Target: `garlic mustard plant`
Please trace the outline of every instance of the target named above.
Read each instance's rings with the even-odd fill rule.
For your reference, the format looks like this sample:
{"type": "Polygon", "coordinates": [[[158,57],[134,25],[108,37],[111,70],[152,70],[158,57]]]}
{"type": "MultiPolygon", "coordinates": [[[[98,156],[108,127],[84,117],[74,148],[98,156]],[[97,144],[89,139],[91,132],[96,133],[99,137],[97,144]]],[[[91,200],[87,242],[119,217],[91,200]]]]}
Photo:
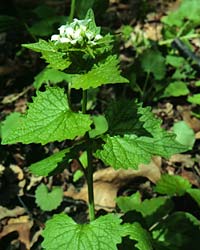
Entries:
{"type": "MultiPolygon", "coordinates": [[[[121,224],[122,220],[118,214],[110,214],[96,218],[95,211],[93,187],[93,158],[98,159],[107,166],[109,165],[116,169],[122,168],[126,169],[130,168],[137,169],[140,163],[149,163],[153,155],[159,155],[167,158],[174,154],[188,149],[176,141],[174,134],[168,132],[161,128],[161,121],[153,116],[149,107],[144,108],[140,105],[128,100],[117,100],[111,103],[101,115],[91,115],[88,111],[88,90],[107,84],[123,83],[128,85],[128,80],[122,76],[119,67],[119,60],[117,55],[113,55],[113,37],[109,34],[102,36],[100,27],[96,26],[93,12],[90,8],[84,20],[75,19],[70,23],[63,25],[59,28],[59,34],[53,35],[50,40],[40,40],[36,43],[22,45],[25,47],[40,53],[48,65],[37,77],[34,85],[37,89],[36,95],[28,106],[26,114],[14,113],[7,117],[2,126],[2,144],[11,144],[20,142],[25,144],[36,143],[45,144],[56,141],[72,140],[71,146],[61,150],[42,160],[31,165],[30,170],[33,174],[41,176],[49,176],[62,171],[73,158],[79,160],[80,152],[87,152],[87,168],[81,165],[88,185],[88,192],[89,224],[79,225],[66,214],[57,214],[47,222],[43,234],[44,240],[41,247],[48,250],[83,250],[87,249],[94,250],[116,250],[124,237],[130,237],[131,240],[139,242],[137,246],[141,250],[153,249],[152,242],[148,233],[139,223],[121,224]],[[82,99],[78,110],[74,108],[74,104],[71,98],[71,89],[82,91],[82,99]],[[40,91],[40,86],[46,82],[46,91],[40,91]],[[64,87],[60,87],[59,82],[65,83],[64,87]]],[[[58,192],[54,189],[52,195],[48,195],[47,189],[43,186],[38,192],[37,202],[41,204],[43,191],[45,199],[54,199],[58,192]]],[[[49,201],[52,209],[57,207],[49,201]]]]}

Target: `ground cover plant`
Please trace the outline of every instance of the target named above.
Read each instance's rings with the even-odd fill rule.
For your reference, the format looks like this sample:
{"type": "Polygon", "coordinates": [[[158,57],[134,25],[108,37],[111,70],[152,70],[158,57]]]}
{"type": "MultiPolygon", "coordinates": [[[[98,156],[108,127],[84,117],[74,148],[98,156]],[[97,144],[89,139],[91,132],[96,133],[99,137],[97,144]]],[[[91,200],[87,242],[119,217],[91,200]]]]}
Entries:
{"type": "MultiPolygon", "coordinates": [[[[117,171],[130,169],[137,170],[141,164],[149,164],[153,156],[158,156],[168,159],[172,156],[192,149],[195,140],[194,133],[186,124],[180,123],[174,128],[174,132],[165,130],[162,126],[162,121],[152,113],[151,108],[143,104],[148,96],[147,86],[150,80],[155,79],[155,90],[165,76],[166,72],[165,61],[178,69],[182,64],[174,64],[174,57],[169,54],[166,60],[160,51],[147,43],[149,47],[136,55],[146,76],[143,88],[127,79],[129,74],[124,74],[120,69],[120,61],[115,46],[115,37],[96,25],[94,13],[92,9],[95,1],[91,2],[83,12],[77,13],[82,19],[74,18],[76,7],[75,1],[72,1],[68,21],[59,27],[58,33],[51,35],[50,39],[41,38],[33,43],[22,44],[24,48],[40,53],[42,59],[46,62],[46,66],[36,75],[33,84],[37,92],[28,103],[24,113],[14,112],[10,114],[2,121],[1,130],[2,145],[21,143],[28,145],[35,144],[44,146],[54,144],[58,145],[59,150],[55,151],[49,156],[29,166],[29,171],[36,176],[40,176],[44,181],[35,189],[35,199],[38,206],[48,214],[45,223],[45,227],[42,231],[42,244],[36,245],[37,249],[73,249],[82,250],[87,248],[96,250],[117,249],[137,249],[141,250],[162,249],[198,249],[200,230],[199,214],[200,198],[200,191],[192,186],[188,180],[178,175],[163,174],[151,189],[152,194],[145,198],[138,190],[129,196],[119,196],[116,200],[117,208],[110,213],[99,214],[95,212],[93,175],[98,163],[103,167],[111,166],[117,171]],[[72,160],[76,161],[80,168],[77,179],[81,178],[83,174],[87,183],[88,197],[88,208],[89,220],[85,219],[83,223],[77,222],[64,211],[55,211],[63,202],[63,188],[51,183],[52,178],[61,174],[71,164],[72,160]],[[98,109],[98,94],[105,87],[111,87],[117,93],[112,101],[107,101],[98,109]],[[194,210],[186,209],[177,209],[177,203],[185,200],[192,204],[194,210]],[[125,90],[129,89],[136,90],[136,98],[127,98],[121,89],[125,90]]],[[[160,98],[169,97],[170,83],[160,98]]],[[[1,177],[5,173],[2,167],[1,177]]],[[[169,14],[165,21],[171,18],[169,14]]]]}

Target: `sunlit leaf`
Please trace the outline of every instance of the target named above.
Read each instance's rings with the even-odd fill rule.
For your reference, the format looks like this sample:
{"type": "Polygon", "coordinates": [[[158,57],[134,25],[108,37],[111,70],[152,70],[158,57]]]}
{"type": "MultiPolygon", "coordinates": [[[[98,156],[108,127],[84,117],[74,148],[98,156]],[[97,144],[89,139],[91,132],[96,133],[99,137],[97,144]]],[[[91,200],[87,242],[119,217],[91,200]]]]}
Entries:
{"type": "Polygon", "coordinates": [[[191,187],[191,183],[190,185],[189,181],[178,175],[171,175],[166,174],[162,175],[160,180],[156,183],[155,190],[157,192],[161,194],[166,194],[171,196],[176,195],[180,196],[185,194],[186,190],[190,188],[191,187]]]}
{"type": "Polygon", "coordinates": [[[47,221],[45,229],[43,232],[44,241],[42,245],[45,249],[52,250],[62,250],[67,248],[69,250],[84,250],[88,249],[93,250],[117,250],[117,246],[115,246],[121,242],[121,237],[123,234],[123,229],[120,225],[121,220],[116,216],[112,214],[109,214],[105,216],[102,216],[88,224],[78,224],[74,221],[66,214],[57,214],[51,219],[47,221]]]}
{"type": "MultiPolygon", "coordinates": [[[[22,115],[13,126],[9,134],[3,135],[2,144],[11,144],[19,142],[22,142],[26,144],[31,143],[38,143],[45,144],[49,142],[56,141],[62,141],[66,139],[73,139],[77,136],[83,135],[86,131],[90,130],[91,121],[89,116],[79,113],[75,113],[70,110],[64,90],[58,87],[48,87],[45,92],[37,92],[37,96],[33,98],[33,103],[30,103],[28,110],[26,115],[22,115]]],[[[7,126],[7,121],[5,121],[3,126],[7,126]]]]}
{"type": "Polygon", "coordinates": [[[79,75],[72,78],[72,87],[76,89],[80,89],[80,88],[84,89],[95,88],[104,84],[128,83],[128,80],[120,75],[120,72],[118,64],[119,64],[119,60],[114,56],[109,56],[104,63],[101,63],[95,66],[92,70],[85,74],[79,75]]]}
{"type": "Polygon", "coordinates": [[[35,196],[37,205],[43,210],[46,211],[50,211],[55,209],[61,204],[63,195],[63,192],[61,187],[52,187],[52,190],[50,191],[48,191],[48,189],[46,185],[42,184],[40,184],[37,188],[35,192],[35,196]]]}

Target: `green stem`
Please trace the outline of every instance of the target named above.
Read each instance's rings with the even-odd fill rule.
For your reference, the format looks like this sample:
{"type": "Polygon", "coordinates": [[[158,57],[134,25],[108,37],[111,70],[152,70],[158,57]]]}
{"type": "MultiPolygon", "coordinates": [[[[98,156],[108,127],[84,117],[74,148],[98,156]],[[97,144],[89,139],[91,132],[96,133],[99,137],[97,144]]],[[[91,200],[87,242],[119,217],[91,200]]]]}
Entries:
{"type": "Polygon", "coordinates": [[[143,87],[143,91],[142,89],[143,93],[142,97],[144,101],[145,98],[144,98],[146,94],[146,91],[149,79],[150,75],[150,72],[147,72],[145,82],[143,87]]]}
{"type": "Polygon", "coordinates": [[[69,18],[69,22],[70,24],[73,20],[75,11],[75,4],[76,0],[72,0],[71,3],[70,13],[69,18]]]}
{"type": "MultiPolygon", "coordinates": [[[[198,38],[200,37],[200,35],[198,34],[189,34],[179,37],[181,40],[187,39],[198,38]]],[[[174,38],[170,39],[169,39],[162,41],[159,42],[159,45],[164,45],[171,44],[174,40],[174,38]]]]}
{"type": "Polygon", "coordinates": [[[67,95],[69,108],[73,111],[73,109],[71,101],[71,83],[69,82],[68,84],[67,95]]]}
{"type": "MultiPolygon", "coordinates": [[[[85,137],[88,142],[87,153],[87,163],[88,163],[86,175],[87,182],[88,188],[88,197],[89,215],[90,221],[92,221],[95,219],[95,215],[94,198],[93,181],[93,174],[92,157],[92,149],[89,140],[89,135],[90,134],[86,133],[85,137]]],[[[87,110],[87,90],[83,90],[82,103],[82,113],[85,114],[87,110]]]]}
{"type": "Polygon", "coordinates": [[[189,20],[186,22],[185,23],[179,31],[177,35],[177,37],[180,37],[185,29],[188,25],[190,22],[190,20],[189,20]]]}
{"type": "Polygon", "coordinates": [[[92,157],[92,152],[91,145],[88,145],[87,152],[88,167],[87,168],[87,177],[88,191],[89,213],[90,221],[93,221],[95,218],[95,213],[94,198],[93,181],[93,174],[92,157]]]}
{"type": "Polygon", "coordinates": [[[82,97],[82,113],[85,114],[87,110],[87,90],[83,90],[82,97]]]}
{"type": "Polygon", "coordinates": [[[135,86],[139,92],[141,96],[143,96],[143,92],[141,88],[137,82],[135,82],[135,86]]]}

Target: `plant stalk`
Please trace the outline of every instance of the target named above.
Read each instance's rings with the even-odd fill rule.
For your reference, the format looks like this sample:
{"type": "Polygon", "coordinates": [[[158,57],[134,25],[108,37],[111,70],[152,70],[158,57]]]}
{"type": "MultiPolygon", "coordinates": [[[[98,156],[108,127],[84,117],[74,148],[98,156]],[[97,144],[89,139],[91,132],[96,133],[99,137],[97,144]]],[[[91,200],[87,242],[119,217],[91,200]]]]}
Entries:
{"type": "MultiPolygon", "coordinates": [[[[87,165],[86,177],[88,189],[88,197],[89,215],[90,221],[92,221],[95,219],[95,215],[94,198],[93,181],[93,174],[92,157],[92,150],[91,146],[89,142],[89,136],[88,131],[85,136],[86,140],[88,141],[87,154],[87,165]]],[[[87,90],[83,90],[82,103],[82,113],[85,114],[87,110],[87,90]]]]}
{"type": "Polygon", "coordinates": [[[95,213],[94,198],[93,181],[93,174],[92,157],[92,152],[91,145],[89,145],[87,151],[87,158],[88,162],[87,173],[87,177],[88,193],[88,197],[89,213],[90,221],[96,220],[95,219],[95,213]]]}
{"type": "Polygon", "coordinates": [[[150,72],[147,72],[145,81],[142,92],[143,92],[142,96],[143,102],[146,97],[146,91],[149,79],[150,75],[150,72]]]}
{"type": "Polygon", "coordinates": [[[71,0],[70,14],[69,17],[69,22],[70,24],[73,20],[75,11],[75,6],[76,0],[71,0]]]}

